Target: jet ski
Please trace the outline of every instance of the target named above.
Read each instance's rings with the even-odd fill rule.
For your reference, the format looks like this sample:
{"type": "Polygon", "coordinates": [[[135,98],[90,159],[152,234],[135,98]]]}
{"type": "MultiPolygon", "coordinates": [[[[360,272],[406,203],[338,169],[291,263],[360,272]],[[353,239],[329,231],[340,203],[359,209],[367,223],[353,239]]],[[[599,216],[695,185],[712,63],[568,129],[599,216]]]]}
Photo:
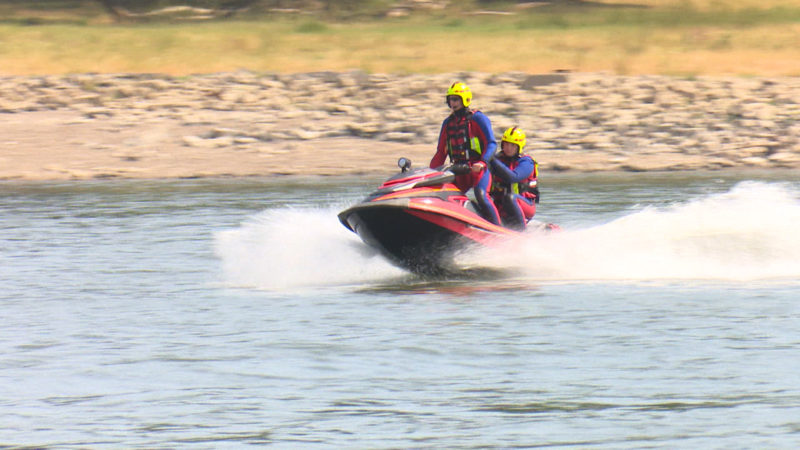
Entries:
{"type": "MultiPolygon", "coordinates": [[[[389,178],[361,202],[339,213],[338,218],[345,227],[354,232],[369,246],[376,249],[395,265],[417,274],[432,275],[450,272],[453,268],[453,258],[457,252],[471,245],[492,245],[522,233],[492,223],[482,217],[475,202],[459,190],[454,183],[455,176],[470,168],[463,166],[442,167],[438,170],[426,168],[411,169],[411,161],[401,157],[398,162],[401,172],[389,178]]],[[[557,225],[538,222],[528,224],[545,230],[559,229],[557,225]]]]}

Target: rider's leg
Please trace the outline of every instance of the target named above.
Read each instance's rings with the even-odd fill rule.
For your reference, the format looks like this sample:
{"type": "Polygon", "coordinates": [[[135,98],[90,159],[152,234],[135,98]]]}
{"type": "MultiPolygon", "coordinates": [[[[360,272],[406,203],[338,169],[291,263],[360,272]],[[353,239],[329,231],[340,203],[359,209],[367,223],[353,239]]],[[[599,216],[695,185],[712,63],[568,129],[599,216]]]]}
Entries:
{"type": "Polygon", "coordinates": [[[508,192],[503,199],[503,206],[508,215],[507,226],[513,229],[524,230],[528,221],[532,218],[535,213],[535,204],[533,199],[529,199],[520,195],[508,192]]]}
{"type": "Polygon", "coordinates": [[[482,214],[487,220],[497,225],[501,224],[498,211],[488,193],[491,180],[491,175],[488,170],[484,170],[480,175],[480,177],[474,187],[474,193],[482,214]]]}

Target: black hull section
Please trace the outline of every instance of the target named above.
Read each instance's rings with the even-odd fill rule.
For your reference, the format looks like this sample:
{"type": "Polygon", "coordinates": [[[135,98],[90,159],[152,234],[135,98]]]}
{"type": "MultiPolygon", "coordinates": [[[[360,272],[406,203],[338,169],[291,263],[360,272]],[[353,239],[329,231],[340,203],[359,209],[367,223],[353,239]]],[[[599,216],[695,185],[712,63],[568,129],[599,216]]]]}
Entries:
{"type": "Polygon", "coordinates": [[[340,221],[356,233],[367,244],[379,250],[393,263],[414,273],[431,275],[446,272],[451,265],[453,253],[458,246],[454,244],[464,239],[461,235],[409,213],[406,207],[396,205],[373,204],[357,206],[349,209],[339,215],[340,221]]]}

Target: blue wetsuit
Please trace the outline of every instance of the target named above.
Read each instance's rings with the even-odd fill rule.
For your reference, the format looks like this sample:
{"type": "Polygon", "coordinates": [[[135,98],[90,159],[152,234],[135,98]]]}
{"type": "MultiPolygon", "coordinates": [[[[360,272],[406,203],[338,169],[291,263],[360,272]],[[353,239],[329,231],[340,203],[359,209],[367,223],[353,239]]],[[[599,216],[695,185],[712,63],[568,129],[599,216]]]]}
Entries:
{"type": "Polygon", "coordinates": [[[491,174],[488,169],[489,163],[496,151],[497,146],[490,121],[486,115],[479,111],[471,111],[467,107],[453,113],[443,121],[437,146],[437,150],[430,163],[430,168],[437,168],[443,165],[448,155],[452,163],[467,163],[471,167],[477,163],[483,164],[483,171],[456,176],[455,184],[465,193],[469,188],[474,188],[473,192],[485,218],[496,224],[500,224],[499,214],[489,195],[489,189],[491,182],[491,174]]]}
{"type": "Polygon", "coordinates": [[[527,189],[529,183],[536,180],[538,175],[535,161],[529,156],[524,154],[509,158],[502,154],[491,161],[491,170],[494,180],[490,193],[495,203],[502,205],[503,218],[509,228],[524,229],[528,221],[534,216],[536,209],[536,195],[527,189]]]}

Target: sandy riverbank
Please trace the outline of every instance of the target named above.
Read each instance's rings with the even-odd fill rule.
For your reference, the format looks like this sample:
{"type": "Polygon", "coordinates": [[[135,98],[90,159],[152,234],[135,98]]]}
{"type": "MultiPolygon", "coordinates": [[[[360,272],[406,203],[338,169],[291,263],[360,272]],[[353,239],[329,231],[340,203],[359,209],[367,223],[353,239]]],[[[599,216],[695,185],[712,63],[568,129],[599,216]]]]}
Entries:
{"type": "Polygon", "coordinates": [[[474,105],[489,115],[497,134],[510,125],[519,125],[528,132],[528,149],[540,163],[543,171],[659,171],[740,168],[800,168],[800,78],[705,78],[689,79],[658,76],[621,77],[603,74],[536,75],[520,74],[373,75],[360,72],[280,75],[238,72],[180,78],[157,75],[84,75],[0,78],[0,179],[41,180],[113,178],[155,178],[297,174],[341,175],[393,170],[397,157],[406,155],[419,164],[426,164],[433,152],[439,125],[447,112],[442,93],[454,79],[469,82],[475,94],[474,105]]]}

